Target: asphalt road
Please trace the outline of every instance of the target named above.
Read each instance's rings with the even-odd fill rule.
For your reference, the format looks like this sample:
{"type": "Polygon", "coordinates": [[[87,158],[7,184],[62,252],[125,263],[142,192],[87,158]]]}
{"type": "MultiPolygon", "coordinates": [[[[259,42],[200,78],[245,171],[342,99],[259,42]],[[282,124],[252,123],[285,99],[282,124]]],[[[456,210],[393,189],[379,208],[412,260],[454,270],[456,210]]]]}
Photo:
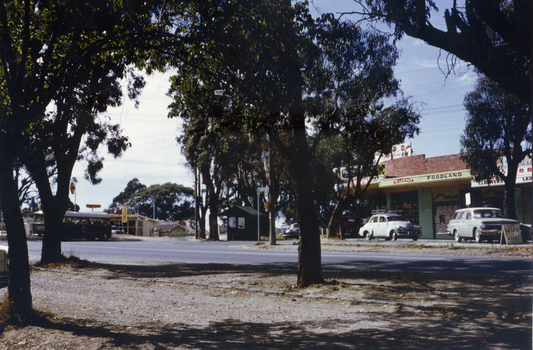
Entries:
{"type": "MultiPolygon", "coordinates": [[[[296,269],[298,256],[295,250],[290,251],[249,248],[252,243],[244,242],[158,241],[77,241],[61,243],[65,255],[73,255],[83,259],[98,262],[135,263],[216,263],[262,265],[283,268],[296,269]]],[[[490,274],[533,275],[533,259],[513,259],[470,257],[433,256],[429,255],[399,255],[379,253],[358,253],[322,252],[322,269],[327,270],[378,270],[435,273],[490,274]]],[[[42,245],[40,241],[28,241],[30,262],[35,262],[40,260],[41,249],[42,245]]]]}

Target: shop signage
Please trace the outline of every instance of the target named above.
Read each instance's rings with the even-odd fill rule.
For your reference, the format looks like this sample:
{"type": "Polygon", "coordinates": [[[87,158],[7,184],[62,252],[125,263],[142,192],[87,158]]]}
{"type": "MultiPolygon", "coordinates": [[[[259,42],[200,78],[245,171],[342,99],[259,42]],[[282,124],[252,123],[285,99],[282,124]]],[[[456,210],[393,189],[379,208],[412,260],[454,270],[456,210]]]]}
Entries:
{"type": "Polygon", "coordinates": [[[427,180],[438,180],[445,179],[460,178],[464,175],[463,174],[462,172],[453,172],[451,173],[447,173],[437,174],[427,175],[427,180]]]}
{"type": "Polygon", "coordinates": [[[444,191],[442,192],[434,192],[433,195],[433,202],[459,202],[460,198],[459,197],[459,192],[457,191],[444,191]]]}
{"type": "Polygon", "coordinates": [[[502,232],[505,236],[507,246],[508,245],[519,244],[523,244],[519,224],[503,224],[502,227],[502,232]]]}
{"type": "Polygon", "coordinates": [[[401,178],[396,180],[395,179],[394,184],[409,183],[413,183],[415,181],[411,178],[401,178]]]}
{"type": "MultiPolygon", "coordinates": [[[[528,165],[520,165],[517,170],[516,184],[526,184],[532,182],[532,165],[530,164],[528,165]]],[[[495,175],[489,184],[487,180],[480,181],[476,181],[472,180],[472,187],[477,187],[498,186],[502,186],[506,183],[499,177],[495,175]]],[[[501,170],[503,174],[507,174],[507,167],[503,167],[501,170]]]]}
{"type": "Polygon", "coordinates": [[[406,142],[408,143],[397,144],[392,146],[391,153],[392,154],[384,155],[386,154],[376,153],[375,156],[374,163],[382,163],[389,160],[394,159],[413,156],[412,155],[412,151],[411,142],[406,142]]]}

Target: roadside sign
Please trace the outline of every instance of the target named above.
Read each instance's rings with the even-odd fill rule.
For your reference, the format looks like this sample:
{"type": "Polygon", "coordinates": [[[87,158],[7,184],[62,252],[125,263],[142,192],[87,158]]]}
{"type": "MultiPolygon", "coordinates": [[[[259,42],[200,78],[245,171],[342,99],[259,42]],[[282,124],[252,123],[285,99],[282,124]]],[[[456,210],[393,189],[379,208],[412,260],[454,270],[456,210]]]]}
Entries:
{"type": "Polygon", "coordinates": [[[523,243],[519,224],[503,224],[502,227],[502,233],[505,237],[507,246],[508,245],[521,244],[523,243]]]}
{"type": "Polygon", "coordinates": [[[71,182],[70,187],[71,194],[74,194],[76,189],[75,183],[73,182],[71,182]]]}
{"type": "Polygon", "coordinates": [[[128,206],[124,205],[122,207],[122,222],[127,222],[127,207],[128,206]]]}

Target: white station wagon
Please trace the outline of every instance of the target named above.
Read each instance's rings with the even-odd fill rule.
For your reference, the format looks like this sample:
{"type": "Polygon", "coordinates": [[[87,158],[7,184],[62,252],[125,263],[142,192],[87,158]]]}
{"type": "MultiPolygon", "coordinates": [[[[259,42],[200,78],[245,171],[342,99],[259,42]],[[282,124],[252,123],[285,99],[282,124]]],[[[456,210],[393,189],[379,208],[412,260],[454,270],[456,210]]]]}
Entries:
{"type": "Polygon", "coordinates": [[[412,225],[410,221],[400,214],[392,213],[382,213],[371,216],[367,223],[360,228],[359,235],[365,237],[369,240],[380,237],[385,238],[385,240],[395,240],[401,238],[409,238],[416,241],[421,234],[421,227],[419,226],[412,225]]]}
{"type": "Polygon", "coordinates": [[[461,242],[463,239],[468,240],[474,240],[479,243],[486,239],[489,243],[495,240],[499,241],[501,236],[502,224],[518,224],[518,220],[508,219],[507,220],[499,208],[485,207],[475,207],[456,210],[452,218],[448,224],[447,234],[455,237],[456,242],[461,242]]]}

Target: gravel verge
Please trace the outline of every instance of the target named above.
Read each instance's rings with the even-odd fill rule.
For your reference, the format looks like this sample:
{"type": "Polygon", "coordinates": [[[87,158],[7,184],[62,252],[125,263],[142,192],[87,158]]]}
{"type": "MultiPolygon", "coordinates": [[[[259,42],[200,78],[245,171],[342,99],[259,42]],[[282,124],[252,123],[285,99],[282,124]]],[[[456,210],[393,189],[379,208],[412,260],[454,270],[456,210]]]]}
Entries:
{"type": "MultiPolygon", "coordinates": [[[[329,283],[302,289],[296,288],[296,271],[223,264],[100,264],[85,262],[32,269],[32,291],[35,308],[44,315],[25,328],[7,327],[0,337],[0,349],[250,349],[308,349],[312,348],[385,349],[532,349],[532,310],[533,284],[530,278],[519,276],[446,275],[368,271],[323,271],[329,283]]],[[[531,245],[510,249],[465,245],[460,249],[443,246],[438,248],[408,247],[409,243],[365,242],[355,241],[349,244],[332,241],[324,242],[323,250],[352,251],[364,250],[368,252],[394,250],[397,254],[408,249],[410,253],[452,255],[531,258],[531,245]]],[[[242,244],[245,249],[297,249],[289,240],[273,247],[266,244],[242,244]]]]}

